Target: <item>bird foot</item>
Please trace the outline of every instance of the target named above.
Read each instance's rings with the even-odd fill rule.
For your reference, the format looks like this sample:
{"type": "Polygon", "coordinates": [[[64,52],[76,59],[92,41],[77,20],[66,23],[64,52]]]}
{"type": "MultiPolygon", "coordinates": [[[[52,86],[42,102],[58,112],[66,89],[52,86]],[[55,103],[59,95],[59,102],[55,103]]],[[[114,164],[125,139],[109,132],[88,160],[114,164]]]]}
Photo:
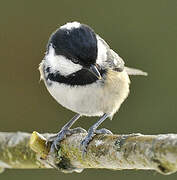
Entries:
{"type": "Polygon", "coordinates": [[[76,127],[78,128],[70,129],[63,129],[57,134],[51,137],[47,140],[47,143],[52,142],[52,143],[51,147],[50,152],[54,152],[59,149],[60,142],[66,138],[67,136],[71,136],[73,134],[82,133],[86,133],[88,132],[84,129],[80,127],[76,127]]]}
{"type": "Polygon", "coordinates": [[[111,131],[105,128],[101,128],[103,129],[96,130],[95,134],[113,134],[111,131]]]}
{"type": "Polygon", "coordinates": [[[104,128],[97,130],[93,130],[93,128],[90,128],[87,135],[83,141],[81,143],[82,153],[82,157],[85,158],[87,152],[87,148],[89,144],[92,140],[95,135],[100,134],[111,134],[113,133],[109,130],[104,128]]]}

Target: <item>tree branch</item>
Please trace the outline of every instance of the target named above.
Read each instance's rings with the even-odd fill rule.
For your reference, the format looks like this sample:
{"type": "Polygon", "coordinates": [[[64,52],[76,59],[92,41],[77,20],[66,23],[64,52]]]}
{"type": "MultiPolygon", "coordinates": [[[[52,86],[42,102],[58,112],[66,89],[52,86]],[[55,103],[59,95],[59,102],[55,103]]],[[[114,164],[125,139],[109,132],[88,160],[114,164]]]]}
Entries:
{"type": "Polygon", "coordinates": [[[177,171],[177,134],[155,135],[129,134],[131,135],[96,135],[89,145],[87,154],[83,160],[80,144],[86,134],[73,134],[61,142],[58,152],[50,152],[51,142],[46,147],[46,139],[53,135],[51,134],[45,134],[41,135],[35,131],[32,135],[28,133],[8,133],[2,132],[0,135],[0,168],[50,168],[54,167],[65,172],[74,172],[72,171],[80,172],[86,168],[102,168],[118,170],[125,169],[140,169],[149,170],[147,169],[155,170],[163,174],[170,174],[177,171]]]}

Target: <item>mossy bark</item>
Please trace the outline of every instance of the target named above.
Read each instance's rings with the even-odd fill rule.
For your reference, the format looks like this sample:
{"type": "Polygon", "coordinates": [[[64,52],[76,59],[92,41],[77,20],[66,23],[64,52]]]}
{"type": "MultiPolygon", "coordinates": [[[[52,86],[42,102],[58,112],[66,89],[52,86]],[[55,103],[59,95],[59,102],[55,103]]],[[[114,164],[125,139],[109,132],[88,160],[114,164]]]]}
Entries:
{"type": "Polygon", "coordinates": [[[90,142],[86,156],[83,158],[80,144],[86,134],[74,134],[68,137],[64,140],[61,143],[58,151],[50,152],[50,142],[46,147],[46,138],[52,135],[46,134],[41,135],[35,131],[30,138],[30,134],[26,133],[0,133],[0,168],[49,168],[54,167],[65,172],[74,172],[72,171],[80,172],[86,168],[102,168],[118,170],[125,169],[140,169],[149,170],[147,169],[155,170],[163,174],[170,174],[177,171],[177,134],[155,135],[129,134],[131,135],[98,135],[94,137],[93,141],[90,142]]]}
{"type": "Polygon", "coordinates": [[[31,135],[32,134],[19,132],[15,133],[12,133],[0,132],[0,166],[1,170],[4,168],[26,169],[39,168],[49,168],[50,166],[44,162],[41,161],[39,155],[34,152],[29,146],[29,142],[31,135]]]}

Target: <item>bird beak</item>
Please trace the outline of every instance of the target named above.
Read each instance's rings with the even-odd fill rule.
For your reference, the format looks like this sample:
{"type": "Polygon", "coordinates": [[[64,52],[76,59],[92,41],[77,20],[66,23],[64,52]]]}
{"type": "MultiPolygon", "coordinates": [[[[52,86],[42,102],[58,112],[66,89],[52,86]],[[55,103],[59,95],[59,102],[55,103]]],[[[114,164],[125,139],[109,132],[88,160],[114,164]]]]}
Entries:
{"type": "Polygon", "coordinates": [[[97,69],[96,65],[91,65],[89,69],[89,71],[95,75],[98,79],[101,79],[102,77],[99,71],[98,72],[98,67],[97,69]]]}

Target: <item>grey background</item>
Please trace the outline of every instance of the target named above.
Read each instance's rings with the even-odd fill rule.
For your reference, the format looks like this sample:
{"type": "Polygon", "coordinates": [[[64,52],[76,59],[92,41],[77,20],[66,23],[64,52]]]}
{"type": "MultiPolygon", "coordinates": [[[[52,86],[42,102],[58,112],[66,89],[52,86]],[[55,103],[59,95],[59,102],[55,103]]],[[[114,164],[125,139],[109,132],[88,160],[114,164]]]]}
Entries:
{"type": "MultiPolygon", "coordinates": [[[[128,66],[140,68],[148,72],[149,77],[132,77],[131,91],[130,95],[112,121],[108,120],[102,125],[116,133],[132,133],[138,132],[146,134],[171,133],[177,133],[176,107],[177,105],[177,85],[176,81],[177,71],[177,0],[121,0],[111,1],[99,0],[95,1],[71,0],[62,1],[56,0],[52,1],[44,1],[0,0],[0,7],[0,88],[0,131],[26,131],[31,132],[34,130],[41,132],[57,132],[73,115],[73,113],[57,104],[47,91],[43,83],[39,83],[39,77],[38,66],[44,55],[46,44],[51,33],[59,26],[67,22],[76,20],[89,25],[102,37],[106,40],[109,44],[125,61],[128,66]]],[[[0,177],[2,180],[12,179],[16,180],[27,179],[36,179],[40,180],[55,179],[83,179],[87,180],[95,178],[105,180],[111,177],[111,179],[136,180],[144,179],[159,180],[173,180],[177,178],[177,174],[169,176],[163,176],[151,171],[131,171],[85,170],[80,174],[63,174],[54,170],[6,170],[0,177]]],[[[97,118],[81,118],[75,126],[81,126],[87,129],[91,124],[95,123],[97,118]]]]}

